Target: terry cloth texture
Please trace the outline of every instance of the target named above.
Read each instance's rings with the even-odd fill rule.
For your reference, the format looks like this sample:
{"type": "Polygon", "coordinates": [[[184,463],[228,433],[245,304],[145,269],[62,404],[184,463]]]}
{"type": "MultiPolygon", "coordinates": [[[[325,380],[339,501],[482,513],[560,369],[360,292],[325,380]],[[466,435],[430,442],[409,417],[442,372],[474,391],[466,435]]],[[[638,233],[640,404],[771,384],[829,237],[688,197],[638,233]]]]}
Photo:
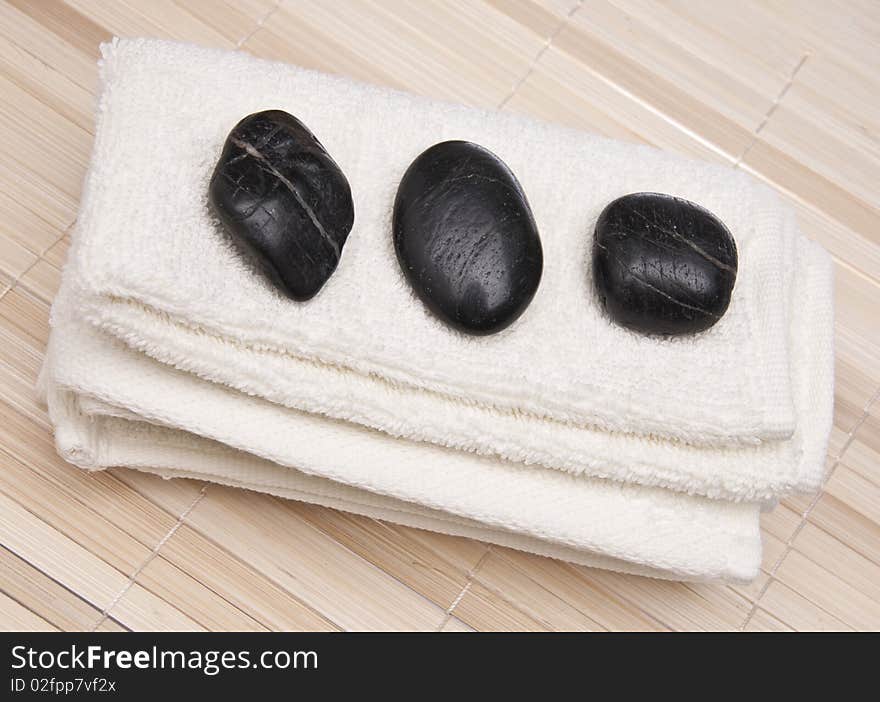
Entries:
{"type": "Polygon", "coordinates": [[[505,114],[475,111],[228,52],[141,38],[105,44],[96,141],[68,265],[53,313],[53,328],[44,380],[60,453],[83,468],[125,465],[166,475],[192,475],[614,569],[669,577],[749,579],[760,565],[759,504],[820,485],[831,419],[833,368],[830,258],[806,239],[772,193],[742,173],[505,114]],[[518,175],[534,212],[544,247],[544,277],[530,308],[512,327],[492,337],[468,337],[433,319],[406,284],[392,251],[390,213],[398,181],[413,157],[446,138],[472,140],[494,151],[518,175]],[[285,109],[309,125],[350,180],[356,209],[355,223],[336,272],[317,297],[305,304],[283,299],[241,259],[207,211],[207,184],[227,133],[243,116],[264,109],[285,109]],[[689,338],[663,339],[640,336],[615,326],[602,315],[592,291],[589,250],[595,221],[604,206],[623,193],[660,191],[698,202],[722,218],[738,242],[739,274],[729,311],[710,331],[689,338]]]}

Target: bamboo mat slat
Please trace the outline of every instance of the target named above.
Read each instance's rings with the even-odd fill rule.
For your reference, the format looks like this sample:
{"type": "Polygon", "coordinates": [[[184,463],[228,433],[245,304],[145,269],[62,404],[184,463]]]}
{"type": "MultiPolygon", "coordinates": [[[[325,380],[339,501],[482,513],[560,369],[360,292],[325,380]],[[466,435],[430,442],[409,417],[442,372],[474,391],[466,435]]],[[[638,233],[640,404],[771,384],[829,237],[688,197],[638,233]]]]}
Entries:
{"type": "Polygon", "coordinates": [[[7,627],[11,630],[24,631],[58,631],[58,629],[44,619],[40,617],[0,591],[0,621],[4,622],[4,628],[7,627]]]}
{"type": "Polygon", "coordinates": [[[89,630],[100,617],[100,611],[74,592],[67,589],[41,571],[6,548],[1,548],[0,553],[0,590],[36,616],[53,622],[56,627],[65,630],[89,630]]]}
{"type": "MultiPolygon", "coordinates": [[[[168,569],[173,566],[181,575],[176,577],[196,581],[202,586],[197,594],[211,599],[219,616],[234,617],[240,622],[225,624],[225,628],[300,630],[336,630],[335,625],[264,574],[231,555],[223,546],[210,540],[187,525],[182,525],[161,549],[161,554],[146,567],[141,580],[149,584],[149,580],[159,578],[159,583],[168,569]]],[[[193,587],[177,588],[169,589],[168,598],[177,603],[178,608],[189,609],[193,587]]],[[[205,622],[199,613],[199,620],[208,626],[210,622],[205,622]]],[[[203,608],[199,606],[197,611],[201,613],[203,608]]]]}
{"type": "Polygon", "coordinates": [[[0,628],[46,630],[237,629],[619,630],[718,629],[772,630],[880,628],[880,196],[880,51],[880,7],[872,3],[770,0],[712,4],[642,0],[343,0],[0,0],[0,128],[14,136],[0,145],[0,628]],[[93,137],[98,44],[116,34],[160,36],[251,53],[439,98],[516,112],[745,169],[774,188],[795,208],[803,231],[828,248],[836,260],[836,404],[826,487],[820,495],[788,499],[761,519],[765,550],[761,576],[744,586],[669,583],[605,572],[243,491],[119,470],[87,475],[67,465],[54,452],[48,417],[32,391],[48,336],[48,310],[60,280],[93,137]]]}

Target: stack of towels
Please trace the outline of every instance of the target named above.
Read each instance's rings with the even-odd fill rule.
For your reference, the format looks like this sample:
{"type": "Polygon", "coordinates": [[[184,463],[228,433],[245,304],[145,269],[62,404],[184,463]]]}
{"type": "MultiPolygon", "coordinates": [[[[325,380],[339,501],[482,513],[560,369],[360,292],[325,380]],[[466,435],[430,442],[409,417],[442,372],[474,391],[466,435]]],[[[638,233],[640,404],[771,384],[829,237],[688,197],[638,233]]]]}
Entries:
{"type": "Polygon", "coordinates": [[[614,570],[665,578],[751,580],[761,562],[760,511],[787,494],[815,491],[821,483],[832,412],[833,379],[831,266],[826,252],[800,235],[792,216],[767,189],[739,172],[506,114],[481,112],[233,53],[155,40],[117,40],[104,46],[96,137],[70,257],[52,313],[52,332],[41,380],[62,457],[88,471],[122,466],[163,475],[213,481],[614,570]],[[512,327],[490,337],[465,337],[436,320],[416,298],[395,260],[390,219],[396,189],[409,163],[429,146],[449,139],[471,140],[495,152],[517,174],[532,207],[544,247],[544,279],[530,307],[512,327]],[[274,291],[219,231],[207,205],[207,185],[228,132],[243,116],[266,109],[283,109],[306,123],[338,163],[351,184],[357,217],[337,270],[318,296],[306,303],[291,302],[274,291]],[[717,215],[733,233],[739,250],[739,273],[729,310],[713,328],[698,335],[668,339],[637,335],[606,319],[591,288],[590,253],[594,224],[605,204],[637,190],[663,192],[697,202],[717,215]]]}

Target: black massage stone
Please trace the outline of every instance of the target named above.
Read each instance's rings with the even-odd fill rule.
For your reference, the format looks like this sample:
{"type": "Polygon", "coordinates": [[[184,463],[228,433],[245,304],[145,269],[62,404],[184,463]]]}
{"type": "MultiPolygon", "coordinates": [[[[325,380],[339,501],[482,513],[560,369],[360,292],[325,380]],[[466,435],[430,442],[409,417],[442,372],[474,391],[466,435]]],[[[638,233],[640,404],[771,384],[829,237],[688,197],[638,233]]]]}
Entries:
{"type": "Polygon", "coordinates": [[[706,330],[715,324],[727,310],[736,278],[738,261],[736,244],[727,227],[713,214],[692,202],[667,195],[654,193],[635,193],[616,199],[603,210],[596,225],[593,252],[594,283],[600,300],[610,318],[620,325],[645,334],[672,335],[690,334],[706,330]]]}
{"type": "Polygon", "coordinates": [[[248,115],[236,125],[227,138],[209,186],[209,203],[236,245],[256,262],[274,284],[289,298],[302,301],[314,296],[334,272],[354,220],[354,209],[348,181],[338,166],[309,129],[295,117],[283,111],[273,110],[248,115]]]}
{"type": "Polygon", "coordinates": [[[471,334],[483,335],[498,332],[514,322],[526,309],[539,286],[543,264],[542,247],[532,212],[520,184],[505,163],[487,149],[470,142],[450,141],[433,145],[414,160],[402,178],[394,204],[393,219],[393,240],[400,265],[416,293],[433,313],[456,329],[471,334]]]}

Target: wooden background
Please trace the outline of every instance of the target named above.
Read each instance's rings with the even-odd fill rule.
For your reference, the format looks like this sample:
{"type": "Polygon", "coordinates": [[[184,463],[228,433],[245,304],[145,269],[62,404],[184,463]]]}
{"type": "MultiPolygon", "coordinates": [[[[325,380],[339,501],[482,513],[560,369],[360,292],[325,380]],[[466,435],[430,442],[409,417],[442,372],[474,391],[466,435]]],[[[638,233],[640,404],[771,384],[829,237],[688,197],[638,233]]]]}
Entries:
{"type": "Polygon", "coordinates": [[[869,0],[750,0],[737,2],[616,0],[497,0],[451,2],[247,0],[0,0],[0,545],[0,626],[12,629],[441,629],[880,629],[880,140],[880,4],[869,0]],[[828,460],[830,477],[821,495],[785,501],[762,521],[766,552],[762,575],[748,587],[667,583],[582,568],[467,540],[441,536],[243,491],[116,471],[87,476],[56,457],[47,418],[32,389],[46,342],[48,309],[63,265],[92,141],[98,44],[115,34],[159,36],[230,48],[473,105],[510,110],[742,168],[777,188],[798,213],[803,230],[830,250],[836,260],[837,380],[835,424],[828,460]]]}

